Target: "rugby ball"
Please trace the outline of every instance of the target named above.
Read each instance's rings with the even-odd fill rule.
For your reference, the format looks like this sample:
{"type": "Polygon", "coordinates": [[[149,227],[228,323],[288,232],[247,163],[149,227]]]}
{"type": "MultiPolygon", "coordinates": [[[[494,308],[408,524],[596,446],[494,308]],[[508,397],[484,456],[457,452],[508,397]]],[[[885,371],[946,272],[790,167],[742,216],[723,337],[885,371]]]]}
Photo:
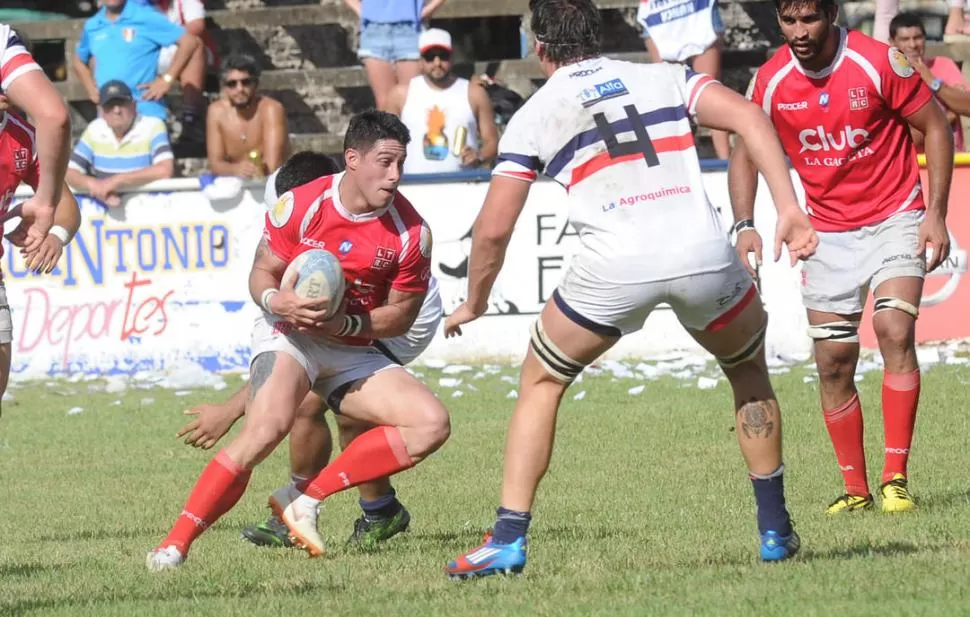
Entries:
{"type": "Polygon", "coordinates": [[[297,295],[302,298],[309,299],[326,298],[334,311],[342,302],[345,290],[345,283],[343,271],[338,258],[328,251],[321,249],[310,249],[300,254],[290,262],[285,271],[282,280],[284,286],[292,285],[297,295]]]}

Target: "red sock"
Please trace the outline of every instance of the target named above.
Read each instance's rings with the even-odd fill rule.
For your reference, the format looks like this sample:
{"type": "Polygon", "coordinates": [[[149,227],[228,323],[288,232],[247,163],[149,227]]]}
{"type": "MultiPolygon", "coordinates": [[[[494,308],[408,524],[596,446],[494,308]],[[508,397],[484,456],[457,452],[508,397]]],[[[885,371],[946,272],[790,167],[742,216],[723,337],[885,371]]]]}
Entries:
{"type": "Polygon", "coordinates": [[[848,495],[869,496],[866,472],[866,465],[863,442],[863,420],[860,400],[856,392],[847,402],[835,409],[824,411],[824,420],[832,442],[848,495]]]}
{"type": "Polygon", "coordinates": [[[159,547],[175,545],[182,554],[186,555],[193,541],[219,518],[233,507],[244,493],[252,471],[243,468],[230,459],[225,450],[221,450],[203,471],[191,493],[181,514],[170,532],[159,547]]]}
{"type": "Polygon", "coordinates": [[[333,494],[369,481],[392,475],[409,468],[413,465],[400,432],[397,427],[381,426],[370,430],[354,439],[346,449],[302,489],[310,497],[321,500],[333,494]]]}
{"type": "Polygon", "coordinates": [[[908,459],[913,436],[920,391],[920,372],[918,368],[912,372],[899,374],[885,372],[882,389],[882,396],[885,442],[885,461],[882,477],[882,483],[890,481],[896,473],[906,475],[908,459]]]}

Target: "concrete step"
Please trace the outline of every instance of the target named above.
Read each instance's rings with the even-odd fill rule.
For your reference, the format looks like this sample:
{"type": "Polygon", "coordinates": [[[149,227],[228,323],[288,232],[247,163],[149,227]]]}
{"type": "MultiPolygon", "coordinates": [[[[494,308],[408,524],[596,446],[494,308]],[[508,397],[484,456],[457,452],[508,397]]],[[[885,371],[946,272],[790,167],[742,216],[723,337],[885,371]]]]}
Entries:
{"type": "MultiPolygon", "coordinates": [[[[368,84],[365,72],[361,66],[342,67],[302,70],[277,70],[263,73],[260,78],[260,88],[269,91],[299,90],[326,87],[335,89],[366,88],[368,84]]],[[[523,80],[537,81],[544,79],[536,58],[482,61],[455,65],[455,72],[465,76],[487,73],[504,82],[523,80]]],[[[750,49],[726,50],[722,62],[725,67],[740,66],[744,67],[759,66],[766,58],[767,50],[763,48],[750,49]]],[[[54,84],[68,101],[82,101],[87,99],[83,86],[75,79],[54,84]]],[[[644,51],[608,53],[613,58],[636,62],[650,62],[649,55],[644,51]]]]}
{"type": "MultiPolygon", "coordinates": [[[[268,6],[259,2],[256,7],[237,10],[210,10],[206,15],[216,27],[227,29],[255,27],[278,27],[290,25],[323,24],[347,21],[357,21],[356,15],[340,0],[321,0],[315,3],[310,3],[281,6],[268,6]]],[[[528,13],[528,0],[449,0],[434,15],[435,20],[512,15],[523,15],[528,13]]],[[[32,39],[57,39],[78,40],[85,19],[40,22],[22,22],[11,24],[32,39]]],[[[628,8],[636,8],[638,0],[601,0],[597,4],[602,10],[628,8]]]]}

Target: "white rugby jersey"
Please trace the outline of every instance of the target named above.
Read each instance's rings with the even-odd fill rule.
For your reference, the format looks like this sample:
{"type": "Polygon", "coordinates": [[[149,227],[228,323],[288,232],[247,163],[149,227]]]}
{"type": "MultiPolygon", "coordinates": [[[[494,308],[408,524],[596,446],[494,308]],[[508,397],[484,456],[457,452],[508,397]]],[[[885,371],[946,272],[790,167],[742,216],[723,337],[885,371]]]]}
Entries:
{"type": "Polygon", "coordinates": [[[570,220],[583,244],[573,263],[601,280],[618,283],[648,282],[718,270],[730,264],[733,254],[719,216],[707,199],[689,119],[694,114],[699,95],[714,79],[680,65],[631,63],[598,57],[559,68],[512,118],[499,144],[498,162],[492,174],[533,181],[540,170],[566,188],[570,220]]]}
{"type": "Polygon", "coordinates": [[[25,73],[35,70],[41,70],[27,50],[20,39],[9,25],[0,23],[0,91],[5,91],[17,78],[25,73]]]}

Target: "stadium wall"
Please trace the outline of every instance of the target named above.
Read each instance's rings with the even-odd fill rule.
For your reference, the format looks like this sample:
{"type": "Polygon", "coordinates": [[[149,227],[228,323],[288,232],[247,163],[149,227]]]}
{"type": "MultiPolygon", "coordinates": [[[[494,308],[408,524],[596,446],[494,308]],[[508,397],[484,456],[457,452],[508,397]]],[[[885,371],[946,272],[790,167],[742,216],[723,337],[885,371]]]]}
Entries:
{"type": "MultiPolygon", "coordinates": [[[[263,224],[262,186],[252,185],[233,198],[210,201],[193,178],[156,183],[127,196],[124,208],[108,210],[86,195],[79,198],[84,219],[82,229],[51,276],[37,276],[25,272],[19,253],[4,242],[3,272],[14,321],[12,372],[17,379],[74,373],[119,374],[166,370],[192,362],[205,371],[239,370],[248,366],[251,327],[259,310],[248,296],[248,273],[263,224]]],[[[493,293],[489,313],[457,339],[437,338],[423,358],[457,363],[485,359],[518,360],[526,349],[528,328],[562,274],[579,240],[567,224],[563,189],[550,181],[535,184],[510,245],[506,264],[493,293]]],[[[469,176],[460,181],[416,180],[401,189],[430,223],[434,236],[433,269],[448,313],[464,299],[470,230],[488,185],[469,176]]],[[[967,249],[970,244],[970,214],[957,203],[970,192],[970,168],[959,168],[955,174],[949,219],[953,238],[953,254],[943,269],[929,278],[918,333],[920,341],[970,337],[970,283],[966,281],[967,249]]],[[[783,260],[775,264],[768,253],[761,269],[762,295],[771,317],[767,340],[770,353],[794,357],[807,355],[809,347],[799,293],[800,269],[783,260]]],[[[669,309],[659,308],[641,331],[623,340],[609,355],[654,357],[674,352],[699,351],[669,309]]],[[[725,230],[732,224],[724,170],[704,173],[709,199],[721,209],[725,230]]],[[[756,219],[769,251],[775,219],[767,188],[762,184],[756,207],[756,219]]],[[[647,196],[640,196],[635,207],[659,207],[647,196]]],[[[868,328],[863,340],[870,348],[875,342],[868,328]]]]}

